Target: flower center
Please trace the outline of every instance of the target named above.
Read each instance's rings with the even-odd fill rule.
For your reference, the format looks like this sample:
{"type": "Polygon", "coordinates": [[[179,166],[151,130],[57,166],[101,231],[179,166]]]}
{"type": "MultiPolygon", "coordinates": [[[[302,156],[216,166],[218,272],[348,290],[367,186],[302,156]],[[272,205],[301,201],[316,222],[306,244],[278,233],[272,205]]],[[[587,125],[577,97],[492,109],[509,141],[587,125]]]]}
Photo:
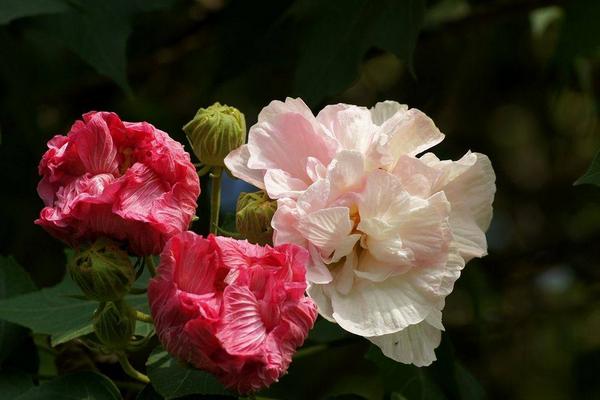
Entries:
{"type": "Polygon", "coordinates": [[[133,149],[129,147],[126,148],[122,149],[120,152],[122,158],[122,162],[120,164],[119,169],[119,173],[124,174],[127,169],[133,164],[132,159],[133,149]]]}

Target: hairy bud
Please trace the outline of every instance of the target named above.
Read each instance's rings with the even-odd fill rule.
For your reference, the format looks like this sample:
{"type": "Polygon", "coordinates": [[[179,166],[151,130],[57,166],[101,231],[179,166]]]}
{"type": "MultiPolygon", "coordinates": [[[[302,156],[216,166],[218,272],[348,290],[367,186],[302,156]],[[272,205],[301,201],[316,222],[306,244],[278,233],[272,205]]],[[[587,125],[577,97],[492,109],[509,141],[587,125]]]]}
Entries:
{"type": "Polygon", "coordinates": [[[105,238],[99,238],[92,245],[77,252],[73,259],[69,262],[68,269],[71,276],[89,299],[100,301],[115,301],[121,299],[129,290],[135,278],[135,271],[127,253],[121,249],[115,242],[105,238]]]}
{"type": "Polygon", "coordinates": [[[135,310],[122,301],[101,303],[93,318],[93,326],[95,334],[102,345],[108,350],[120,350],[125,348],[130,342],[131,338],[134,333],[136,321],[135,316],[135,310]]]}
{"type": "Polygon", "coordinates": [[[197,158],[203,163],[210,166],[224,167],[224,158],[233,150],[244,144],[246,137],[246,128],[244,115],[236,108],[216,103],[207,108],[200,108],[193,119],[184,126],[183,129],[188,139],[197,158]]]}
{"type": "Polygon", "coordinates": [[[263,190],[251,193],[241,193],[237,201],[236,218],[236,229],[251,243],[263,245],[272,243],[273,230],[271,226],[271,221],[277,208],[277,203],[269,198],[263,190]]]}

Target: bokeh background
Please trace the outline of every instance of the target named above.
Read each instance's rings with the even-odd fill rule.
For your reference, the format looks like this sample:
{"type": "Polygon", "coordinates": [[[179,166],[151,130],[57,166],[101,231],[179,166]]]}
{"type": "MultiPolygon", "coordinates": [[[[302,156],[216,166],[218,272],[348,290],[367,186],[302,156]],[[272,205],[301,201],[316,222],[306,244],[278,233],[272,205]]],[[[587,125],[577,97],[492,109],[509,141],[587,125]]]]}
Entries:
{"type": "MultiPolygon", "coordinates": [[[[56,284],[64,276],[64,247],[33,223],[43,204],[36,193],[38,163],[48,138],[67,132],[73,121],[89,110],[112,110],[128,121],[146,120],[187,144],[181,128],[199,108],[217,101],[240,108],[251,127],[260,109],[274,99],[300,96],[316,111],[327,104],[341,102],[370,106],[388,98],[419,108],[433,118],[447,139],[435,149],[439,157],[457,159],[469,149],[489,155],[497,175],[497,191],[487,257],[469,262],[444,310],[445,343],[491,399],[600,399],[600,187],[572,185],[584,173],[600,145],[598,96],[600,92],[600,1],[550,0],[371,0],[291,1],[157,0],[0,1],[0,254],[14,256],[40,287],[56,284]]],[[[224,218],[229,220],[241,183],[226,182],[224,218]]],[[[208,189],[203,186],[195,231],[206,232],[208,189]]],[[[346,379],[341,371],[326,371],[332,379],[346,379]]]]}

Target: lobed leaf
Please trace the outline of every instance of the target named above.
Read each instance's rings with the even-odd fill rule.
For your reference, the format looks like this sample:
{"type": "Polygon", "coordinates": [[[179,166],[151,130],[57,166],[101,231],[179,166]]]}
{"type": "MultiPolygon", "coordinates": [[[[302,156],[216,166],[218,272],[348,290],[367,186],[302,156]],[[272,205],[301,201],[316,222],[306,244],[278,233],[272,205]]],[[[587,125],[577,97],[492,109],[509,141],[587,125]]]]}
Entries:
{"type": "Polygon", "coordinates": [[[148,376],[150,377],[153,386],[160,395],[164,396],[167,400],[193,394],[222,395],[230,394],[218,381],[214,376],[206,372],[185,366],[172,357],[159,345],[151,354],[146,364],[148,376]]]}

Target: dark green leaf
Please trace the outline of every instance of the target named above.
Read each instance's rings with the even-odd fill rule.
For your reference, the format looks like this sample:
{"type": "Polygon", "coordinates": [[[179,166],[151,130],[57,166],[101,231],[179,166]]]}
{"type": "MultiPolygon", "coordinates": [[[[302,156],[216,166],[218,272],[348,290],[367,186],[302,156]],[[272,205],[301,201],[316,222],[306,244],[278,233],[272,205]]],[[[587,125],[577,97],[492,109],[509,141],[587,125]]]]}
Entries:
{"type": "Polygon", "coordinates": [[[303,34],[294,87],[295,94],[301,96],[311,105],[319,103],[324,97],[342,92],[356,78],[359,66],[367,51],[372,48],[378,48],[391,52],[412,66],[412,57],[418,34],[423,22],[424,14],[424,0],[332,0],[328,1],[304,0],[298,4],[296,9],[301,18],[309,19],[309,29],[303,34]]]}
{"type": "Polygon", "coordinates": [[[225,395],[229,393],[217,380],[214,376],[202,371],[184,366],[166,352],[163,348],[159,346],[152,353],[146,363],[148,375],[156,391],[168,400],[187,395],[196,394],[225,395]]]}
{"type": "Polygon", "coordinates": [[[63,0],[3,0],[0,4],[0,25],[5,24],[15,19],[31,16],[63,12],[69,10],[68,4],[63,0]]]}
{"type": "Polygon", "coordinates": [[[129,18],[118,5],[113,5],[114,1],[81,0],[81,6],[69,12],[44,17],[42,22],[44,30],[78,55],[85,61],[94,67],[99,73],[112,79],[127,92],[130,91],[126,76],[126,43],[131,30],[129,18]]]}
{"type": "Polygon", "coordinates": [[[43,333],[51,335],[53,345],[65,342],[74,338],[92,332],[91,317],[97,306],[96,302],[81,300],[75,297],[82,294],[68,276],[57,286],[0,301],[0,318],[28,327],[37,333],[43,333]]]}
{"type": "Polygon", "coordinates": [[[144,387],[144,388],[138,395],[135,400],[163,400],[164,398],[156,392],[152,385],[153,384],[149,384],[144,387]]]}
{"type": "Polygon", "coordinates": [[[401,395],[408,399],[421,399],[442,400],[446,398],[436,383],[429,377],[424,368],[419,368],[412,365],[408,365],[397,362],[384,356],[380,350],[376,346],[371,346],[365,357],[376,364],[383,379],[385,391],[389,393],[396,393],[396,396],[401,395]]]}
{"type": "MultiPolygon", "coordinates": [[[[0,299],[4,299],[32,291],[36,289],[35,285],[27,273],[16,262],[12,257],[8,257],[0,256],[0,299]]],[[[7,357],[14,348],[19,346],[23,339],[25,333],[22,327],[13,324],[6,321],[0,320],[0,363],[7,357]]]]}
{"type": "Polygon", "coordinates": [[[557,48],[557,57],[559,61],[566,62],[571,62],[575,56],[588,56],[598,55],[600,51],[600,26],[597,22],[600,18],[600,2],[596,0],[577,0],[566,3],[564,19],[557,48]]]}
{"type": "Polygon", "coordinates": [[[576,185],[587,184],[591,184],[595,185],[600,186],[600,150],[594,158],[590,166],[584,175],[579,178],[574,184],[576,185]]]}
{"type": "Polygon", "coordinates": [[[70,399],[117,400],[121,400],[122,398],[117,388],[111,380],[104,376],[93,372],[82,372],[59,377],[49,382],[33,388],[13,400],[39,400],[70,399]]]}
{"type": "Polygon", "coordinates": [[[467,371],[454,354],[454,350],[450,341],[445,335],[442,342],[436,351],[438,360],[427,369],[430,377],[437,383],[448,398],[456,398],[464,400],[480,400],[485,399],[485,392],[477,380],[467,371]]]}
{"type": "Polygon", "coordinates": [[[315,346],[315,351],[309,346],[302,349],[293,360],[287,374],[260,395],[269,398],[277,398],[289,400],[321,399],[339,396],[346,398],[350,395],[359,396],[367,399],[378,400],[382,398],[383,394],[382,382],[375,366],[363,357],[368,344],[363,340],[358,338],[354,342],[346,341],[341,345],[331,345],[327,347],[321,345],[315,346]]]}
{"type": "Polygon", "coordinates": [[[320,343],[327,343],[347,338],[352,336],[350,333],[344,330],[337,324],[328,321],[320,317],[315,324],[313,328],[309,333],[309,339],[315,342],[320,343]]]}
{"type": "MultiPolygon", "coordinates": [[[[83,299],[81,291],[67,274],[63,281],[55,287],[42,289],[42,290],[0,301],[0,317],[9,321],[29,328],[37,333],[43,333],[51,335],[51,340],[53,346],[92,332],[92,324],[91,317],[98,305],[97,302],[83,299]]],[[[147,298],[145,294],[126,296],[126,298],[130,305],[137,309],[147,313],[148,309],[147,298]]],[[[149,330],[142,328],[138,331],[143,334],[149,330]]]]}
{"type": "Polygon", "coordinates": [[[13,372],[5,371],[0,374],[0,393],[2,396],[2,398],[13,399],[31,389],[34,385],[31,377],[27,374],[20,372],[13,372]]]}

